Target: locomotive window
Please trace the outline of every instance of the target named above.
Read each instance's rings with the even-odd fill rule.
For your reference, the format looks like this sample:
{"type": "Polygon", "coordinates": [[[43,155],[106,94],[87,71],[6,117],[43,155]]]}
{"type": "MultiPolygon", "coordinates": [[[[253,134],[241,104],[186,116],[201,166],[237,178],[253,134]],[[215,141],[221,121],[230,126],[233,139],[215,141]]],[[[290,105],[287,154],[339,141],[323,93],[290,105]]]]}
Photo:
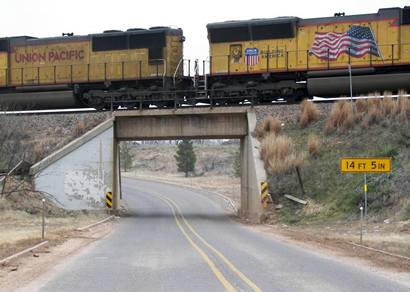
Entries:
{"type": "Polygon", "coordinates": [[[407,6],[403,8],[402,13],[402,19],[401,24],[406,25],[406,24],[410,24],[410,6],[407,6]]]}
{"type": "Polygon", "coordinates": [[[130,37],[130,49],[141,48],[161,48],[165,46],[165,34],[164,32],[160,32],[158,33],[152,33],[146,34],[148,33],[138,34],[131,34],[130,37]]]}
{"type": "Polygon", "coordinates": [[[252,26],[252,35],[254,40],[272,39],[291,38],[295,36],[295,25],[292,21],[287,23],[280,23],[264,25],[256,25],[252,26]]]}
{"type": "Polygon", "coordinates": [[[2,39],[4,40],[0,40],[0,52],[7,52],[8,50],[8,43],[7,39],[2,39]]]}
{"type": "Polygon", "coordinates": [[[100,51],[119,50],[123,50],[128,49],[128,42],[127,35],[123,34],[122,35],[100,36],[94,36],[92,39],[92,47],[93,51],[100,51]]]}
{"type": "Polygon", "coordinates": [[[245,41],[250,40],[249,30],[248,26],[241,26],[239,27],[220,28],[210,29],[209,32],[211,44],[212,43],[230,42],[245,41]]]}
{"type": "Polygon", "coordinates": [[[163,49],[162,47],[158,47],[154,48],[150,47],[148,51],[148,56],[149,60],[154,60],[163,59],[163,49]]]}

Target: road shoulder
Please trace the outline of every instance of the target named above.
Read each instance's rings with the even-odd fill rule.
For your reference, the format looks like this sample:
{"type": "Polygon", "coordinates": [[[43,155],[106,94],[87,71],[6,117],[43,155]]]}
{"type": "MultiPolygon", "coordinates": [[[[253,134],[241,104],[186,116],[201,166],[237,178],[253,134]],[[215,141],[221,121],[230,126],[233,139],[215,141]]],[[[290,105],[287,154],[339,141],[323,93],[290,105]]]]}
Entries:
{"type": "Polygon", "coordinates": [[[29,291],[34,291],[37,284],[44,281],[38,281],[50,274],[54,267],[63,262],[66,258],[71,257],[92,243],[110,234],[115,223],[111,222],[105,222],[105,223],[83,231],[74,230],[65,234],[60,242],[52,243],[48,246],[42,247],[25,255],[0,266],[0,291],[14,291],[18,290],[29,291]]]}

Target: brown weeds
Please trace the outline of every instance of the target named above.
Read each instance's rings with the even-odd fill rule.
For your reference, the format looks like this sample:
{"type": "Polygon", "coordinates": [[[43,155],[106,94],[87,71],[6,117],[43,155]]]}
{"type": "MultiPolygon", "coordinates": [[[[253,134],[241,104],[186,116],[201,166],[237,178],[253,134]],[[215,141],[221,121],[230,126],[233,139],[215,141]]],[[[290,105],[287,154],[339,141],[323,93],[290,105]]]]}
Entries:
{"type": "Polygon", "coordinates": [[[265,163],[265,167],[267,171],[274,175],[285,173],[291,169],[297,166],[301,166],[303,164],[305,157],[304,153],[296,153],[294,146],[291,140],[286,136],[282,135],[278,136],[272,133],[264,138],[261,144],[261,157],[265,163]]]}
{"type": "Polygon", "coordinates": [[[388,91],[384,91],[384,96],[382,100],[383,113],[386,118],[392,114],[393,114],[394,109],[395,105],[395,100],[391,97],[392,95],[392,93],[388,91]]]}
{"type": "Polygon", "coordinates": [[[85,133],[86,129],[86,126],[84,120],[79,120],[76,124],[74,129],[74,133],[73,134],[75,138],[80,136],[85,133]]]}
{"type": "Polygon", "coordinates": [[[408,97],[407,98],[406,93],[405,91],[401,91],[400,90],[399,95],[397,102],[397,120],[401,123],[406,123],[409,121],[410,117],[410,101],[408,97]]]}
{"type": "Polygon", "coordinates": [[[358,101],[357,99],[355,103],[356,109],[358,114],[362,114],[365,113],[368,107],[368,103],[367,99],[358,99],[358,101]]]}
{"type": "Polygon", "coordinates": [[[301,128],[305,128],[306,127],[313,122],[317,121],[319,119],[320,113],[316,105],[312,102],[305,99],[301,104],[301,110],[299,116],[299,124],[301,128]]]}
{"type": "Polygon", "coordinates": [[[378,99],[369,99],[367,104],[368,104],[367,112],[366,113],[362,118],[362,126],[366,128],[373,124],[377,124],[381,122],[384,118],[385,114],[383,106],[383,102],[382,100],[377,98],[378,99]]]}
{"type": "Polygon", "coordinates": [[[278,135],[281,133],[282,129],[281,123],[278,119],[271,116],[267,116],[262,122],[258,124],[255,130],[255,134],[258,140],[261,140],[269,134],[272,133],[276,135],[278,135]]]}
{"type": "Polygon", "coordinates": [[[309,154],[313,157],[314,157],[319,153],[320,145],[320,141],[318,137],[314,134],[310,134],[308,137],[308,141],[307,142],[309,154]]]}
{"type": "Polygon", "coordinates": [[[326,123],[325,128],[325,133],[330,133],[336,130],[340,130],[344,131],[352,128],[357,120],[357,114],[356,116],[354,105],[349,101],[342,100],[344,101],[339,101],[333,104],[330,115],[326,123]]]}

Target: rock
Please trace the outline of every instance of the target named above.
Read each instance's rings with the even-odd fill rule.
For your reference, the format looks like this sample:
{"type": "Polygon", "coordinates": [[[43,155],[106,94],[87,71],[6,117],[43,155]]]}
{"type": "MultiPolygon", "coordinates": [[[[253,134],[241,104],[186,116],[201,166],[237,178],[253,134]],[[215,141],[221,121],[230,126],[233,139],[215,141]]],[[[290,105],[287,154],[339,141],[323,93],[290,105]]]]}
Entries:
{"type": "Polygon", "coordinates": [[[15,266],[11,268],[10,271],[17,271],[18,270],[18,266],[15,266]]]}
{"type": "Polygon", "coordinates": [[[386,219],[383,221],[385,224],[389,224],[390,223],[390,219],[388,219],[390,218],[386,219]]]}
{"type": "Polygon", "coordinates": [[[277,204],[275,207],[276,210],[279,210],[283,208],[283,205],[281,204],[277,204]]]}
{"type": "Polygon", "coordinates": [[[34,257],[39,257],[39,254],[34,253],[33,256],[34,257]]]}

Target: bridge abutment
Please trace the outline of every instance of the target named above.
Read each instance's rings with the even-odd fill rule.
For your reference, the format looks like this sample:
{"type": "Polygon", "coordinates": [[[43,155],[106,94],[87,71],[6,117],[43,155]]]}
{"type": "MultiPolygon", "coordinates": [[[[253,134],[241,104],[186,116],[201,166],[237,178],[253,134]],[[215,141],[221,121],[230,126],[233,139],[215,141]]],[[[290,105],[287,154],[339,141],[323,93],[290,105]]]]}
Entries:
{"type": "Polygon", "coordinates": [[[64,150],[60,150],[36,164],[32,167],[36,189],[49,194],[58,201],[63,202],[62,207],[70,209],[81,207],[87,209],[92,207],[86,204],[80,204],[82,200],[88,200],[92,196],[94,204],[93,208],[97,207],[104,208],[104,195],[106,191],[113,191],[113,209],[118,211],[120,199],[119,142],[130,140],[161,140],[184,139],[240,139],[241,175],[241,203],[240,214],[248,218],[253,222],[259,222],[263,210],[261,202],[260,182],[266,179],[263,164],[259,157],[259,143],[253,135],[256,124],[256,116],[252,108],[239,107],[235,108],[186,108],[175,110],[121,111],[114,113],[112,119],[104,124],[104,135],[101,136],[101,125],[81,137],[69,147],[64,150]],[[91,186],[96,185],[96,181],[89,178],[102,173],[105,174],[103,181],[99,181],[98,190],[91,186]],[[97,144],[106,146],[100,149],[99,155],[90,155],[97,144]],[[55,177],[55,182],[44,183],[48,180],[43,178],[45,174],[55,177]],[[85,175],[71,176],[68,182],[67,173],[87,174],[85,175]],[[72,195],[78,200],[77,204],[72,204],[72,195]],[[75,184],[75,188],[67,188],[75,184]],[[98,194],[90,194],[90,192],[98,192],[98,194]],[[73,164],[73,160],[79,162],[73,164]]]}

